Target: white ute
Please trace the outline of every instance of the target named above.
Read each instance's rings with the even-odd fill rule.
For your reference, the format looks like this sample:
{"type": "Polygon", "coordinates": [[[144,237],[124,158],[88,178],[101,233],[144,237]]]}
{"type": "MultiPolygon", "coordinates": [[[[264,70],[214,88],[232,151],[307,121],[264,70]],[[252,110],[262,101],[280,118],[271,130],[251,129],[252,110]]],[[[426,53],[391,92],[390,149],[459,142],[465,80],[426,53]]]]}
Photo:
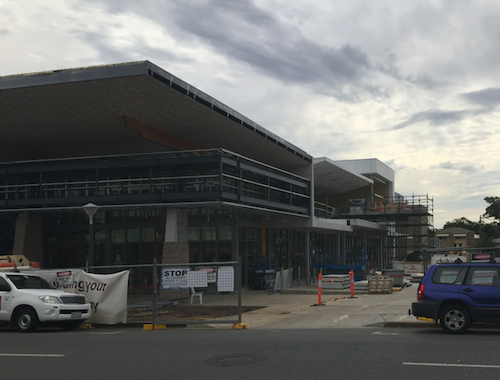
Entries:
{"type": "Polygon", "coordinates": [[[21,332],[33,331],[38,327],[39,323],[56,322],[65,330],[72,330],[91,316],[91,306],[83,295],[61,291],[40,277],[26,273],[14,272],[0,272],[0,322],[11,323],[21,332]]]}

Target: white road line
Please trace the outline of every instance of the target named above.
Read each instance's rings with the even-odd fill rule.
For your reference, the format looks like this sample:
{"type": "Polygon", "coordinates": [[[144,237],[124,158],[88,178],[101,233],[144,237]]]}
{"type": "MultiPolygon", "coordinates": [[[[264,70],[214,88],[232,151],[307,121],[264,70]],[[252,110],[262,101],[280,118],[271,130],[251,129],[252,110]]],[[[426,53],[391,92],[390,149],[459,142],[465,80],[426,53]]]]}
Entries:
{"type": "Polygon", "coordinates": [[[500,365],[483,365],[463,364],[456,364],[436,363],[422,363],[404,362],[403,365],[425,366],[429,366],[450,367],[459,367],[480,368],[500,368],[500,365]]]}
{"type": "Polygon", "coordinates": [[[400,334],[398,333],[382,333],[381,331],[377,331],[377,332],[372,333],[372,335],[390,335],[395,336],[400,334]]]}
{"type": "Polygon", "coordinates": [[[7,357],[63,357],[66,355],[62,354],[16,354],[0,353],[0,356],[7,357]]]}
{"type": "Polygon", "coordinates": [[[106,335],[119,334],[123,332],[121,331],[115,331],[111,332],[92,332],[88,334],[90,335],[106,335]]]}

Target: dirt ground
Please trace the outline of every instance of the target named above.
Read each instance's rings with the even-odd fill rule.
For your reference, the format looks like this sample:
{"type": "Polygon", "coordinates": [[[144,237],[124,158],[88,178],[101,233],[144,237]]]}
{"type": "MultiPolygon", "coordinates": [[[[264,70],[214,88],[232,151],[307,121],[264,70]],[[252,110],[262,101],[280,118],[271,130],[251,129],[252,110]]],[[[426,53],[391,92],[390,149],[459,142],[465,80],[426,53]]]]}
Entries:
{"type": "MultiPolygon", "coordinates": [[[[185,321],[200,320],[223,319],[234,315],[237,319],[238,310],[238,306],[210,306],[188,305],[177,305],[166,308],[166,307],[159,308],[157,312],[157,321],[185,321]]],[[[151,308],[129,308],[127,320],[130,322],[145,322],[152,321],[152,312],[151,308]]],[[[242,313],[262,308],[257,306],[242,306],[242,313]]]]}

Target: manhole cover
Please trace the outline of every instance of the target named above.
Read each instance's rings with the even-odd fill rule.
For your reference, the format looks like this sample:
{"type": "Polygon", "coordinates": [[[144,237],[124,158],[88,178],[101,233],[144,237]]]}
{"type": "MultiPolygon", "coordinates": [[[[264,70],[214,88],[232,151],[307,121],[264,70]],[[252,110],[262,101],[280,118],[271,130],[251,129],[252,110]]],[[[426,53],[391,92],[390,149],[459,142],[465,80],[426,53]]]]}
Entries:
{"type": "Polygon", "coordinates": [[[256,354],[233,354],[231,355],[223,355],[210,358],[205,360],[204,363],[215,366],[219,366],[226,367],[235,366],[248,365],[263,361],[268,358],[264,355],[256,354]]]}

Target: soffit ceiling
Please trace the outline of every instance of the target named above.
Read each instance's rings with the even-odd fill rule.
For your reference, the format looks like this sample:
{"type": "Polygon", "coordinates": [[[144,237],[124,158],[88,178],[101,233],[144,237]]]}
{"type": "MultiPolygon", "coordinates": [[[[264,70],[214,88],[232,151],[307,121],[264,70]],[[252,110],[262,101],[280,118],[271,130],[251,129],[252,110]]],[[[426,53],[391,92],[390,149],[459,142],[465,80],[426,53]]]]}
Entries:
{"type": "MultiPolygon", "coordinates": [[[[293,172],[294,168],[306,166],[312,158],[296,147],[245,118],[215,100],[199,92],[208,101],[228,110],[225,115],[183,93],[165,82],[165,77],[170,75],[149,62],[140,62],[127,65],[115,65],[0,78],[0,161],[22,160],[44,158],[80,157],[98,155],[140,153],[167,151],[173,148],[144,137],[140,131],[128,127],[123,118],[127,116],[159,131],[186,141],[203,149],[220,148],[293,172]],[[154,71],[160,73],[162,81],[150,75],[154,71]],[[243,124],[242,119],[247,121],[247,128],[243,124]]],[[[177,83],[192,93],[197,90],[176,78],[177,83]]]]}

